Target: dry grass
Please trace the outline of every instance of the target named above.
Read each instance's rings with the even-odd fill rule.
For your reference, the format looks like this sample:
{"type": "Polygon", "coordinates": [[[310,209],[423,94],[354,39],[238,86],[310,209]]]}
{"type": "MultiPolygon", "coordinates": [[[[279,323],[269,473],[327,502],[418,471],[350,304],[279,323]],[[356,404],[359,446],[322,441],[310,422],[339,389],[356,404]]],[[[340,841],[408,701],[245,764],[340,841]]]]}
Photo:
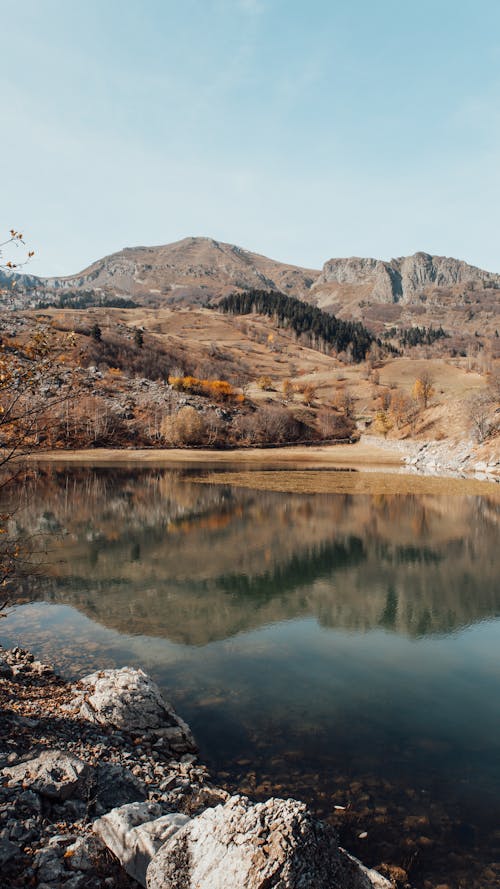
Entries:
{"type": "Polygon", "coordinates": [[[478,495],[486,495],[500,502],[500,490],[498,484],[492,482],[475,480],[408,475],[396,472],[391,473],[313,470],[309,471],[270,471],[210,473],[206,478],[199,477],[196,482],[212,484],[229,484],[254,490],[290,493],[319,494],[366,494],[378,496],[395,494],[408,495],[412,494],[425,495],[431,494],[451,496],[478,495]]]}

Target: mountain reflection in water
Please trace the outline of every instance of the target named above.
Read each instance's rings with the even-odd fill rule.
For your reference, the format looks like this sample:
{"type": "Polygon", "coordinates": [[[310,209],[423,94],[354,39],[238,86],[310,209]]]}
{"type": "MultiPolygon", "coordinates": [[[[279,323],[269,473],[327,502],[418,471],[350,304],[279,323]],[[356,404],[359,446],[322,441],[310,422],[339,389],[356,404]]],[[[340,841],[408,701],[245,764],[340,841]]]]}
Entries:
{"type": "Polygon", "coordinates": [[[126,633],[160,636],[189,645],[199,645],[272,623],[306,616],[316,618],[324,627],[365,630],[381,627],[412,636],[448,632],[500,613],[497,547],[500,524],[500,503],[479,497],[324,495],[279,494],[189,483],[186,473],[164,471],[50,470],[42,473],[25,513],[18,513],[17,521],[27,533],[51,532],[49,569],[35,585],[35,594],[47,600],[68,603],[108,627],[126,633]]]}
{"type": "Polygon", "coordinates": [[[305,797],[324,816],[336,818],[343,842],[371,864],[388,859],[413,867],[412,875],[434,872],[435,882],[458,886],[464,872],[468,887],[491,885],[492,862],[500,858],[500,709],[498,702],[500,623],[499,547],[500,501],[489,496],[285,494],[194,483],[187,470],[59,469],[53,466],[27,483],[16,517],[18,530],[50,540],[45,566],[25,595],[32,602],[14,609],[0,627],[4,644],[21,642],[71,676],[95,668],[129,663],[149,669],[193,728],[202,750],[220,780],[253,795],[289,794],[305,797]],[[333,804],[349,805],[350,818],[333,815],[333,804]],[[372,845],[363,847],[356,837],[367,826],[372,845]],[[456,857],[454,879],[447,858],[451,850],[456,857]],[[473,838],[464,850],[463,836],[473,838]]]}

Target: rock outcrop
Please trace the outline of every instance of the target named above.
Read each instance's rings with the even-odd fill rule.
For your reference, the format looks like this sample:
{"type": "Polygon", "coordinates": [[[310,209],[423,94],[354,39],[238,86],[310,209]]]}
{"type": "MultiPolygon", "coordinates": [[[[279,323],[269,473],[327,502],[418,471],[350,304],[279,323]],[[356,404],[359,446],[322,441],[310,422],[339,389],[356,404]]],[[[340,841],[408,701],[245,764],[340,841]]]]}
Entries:
{"type": "Polygon", "coordinates": [[[477,268],[457,259],[430,255],[421,251],[411,256],[398,258],[387,262],[370,258],[353,257],[342,259],[331,259],[324,264],[323,269],[310,291],[310,299],[320,305],[332,298],[337,291],[339,298],[346,287],[355,288],[358,297],[369,299],[384,303],[411,303],[429,288],[454,288],[458,286],[468,289],[486,286],[500,289],[500,275],[477,268]]]}

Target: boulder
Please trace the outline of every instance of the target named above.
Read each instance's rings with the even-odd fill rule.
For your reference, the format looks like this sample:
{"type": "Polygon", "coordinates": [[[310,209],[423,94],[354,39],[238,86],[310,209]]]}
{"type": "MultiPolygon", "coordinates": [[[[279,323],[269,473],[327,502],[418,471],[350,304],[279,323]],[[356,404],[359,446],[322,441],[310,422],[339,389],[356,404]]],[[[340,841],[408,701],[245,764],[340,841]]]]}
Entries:
{"type": "Polygon", "coordinates": [[[129,770],[120,765],[105,762],[97,765],[97,789],[94,795],[98,807],[97,814],[103,814],[111,809],[131,803],[146,800],[148,795],[146,785],[129,770]]]}
{"type": "Polygon", "coordinates": [[[336,833],[329,825],[314,818],[303,803],[294,800],[270,799],[263,803],[252,804],[245,796],[233,796],[227,803],[205,811],[190,821],[162,846],[149,865],[146,882],[148,889],[226,889],[230,886],[252,889],[368,889],[389,889],[390,884],[377,874],[378,882],[373,882],[368,871],[339,848],[336,833]]]}
{"type": "Polygon", "coordinates": [[[161,736],[165,738],[170,748],[177,754],[196,751],[196,744],[188,726],[175,712],[169,703],[165,701],[159,688],[144,671],[127,667],[121,669],[100,671],[89,675],[80,680],[76,693],[75,703],[79,708],[81,716],[94,723],[111,726],[118,730],[161,736]]]}
{"type": "Polygon", "coordinates": [[[33,791],[50,800],[60,802],[73,798],[86,799],[89,795],[89,790],[93,782],[93,768],[75,756],[56,750],[42,752],[38,757],[24,761],[3,769],[3,775],[8,781],[9,785],[20,785],[33,791]]]}
{"type": "Polygon", "coordinates": [[[161,846],[171,838],[178,830],[189,822],[189,817],[179,813],[162,814],[162,808],[156,803],[138,803],[115,808],[94,823],[93,828],[97,835],[119,860],[127,873],[144,886],[146,885],[146,872],[149,864],[161,846]]]}

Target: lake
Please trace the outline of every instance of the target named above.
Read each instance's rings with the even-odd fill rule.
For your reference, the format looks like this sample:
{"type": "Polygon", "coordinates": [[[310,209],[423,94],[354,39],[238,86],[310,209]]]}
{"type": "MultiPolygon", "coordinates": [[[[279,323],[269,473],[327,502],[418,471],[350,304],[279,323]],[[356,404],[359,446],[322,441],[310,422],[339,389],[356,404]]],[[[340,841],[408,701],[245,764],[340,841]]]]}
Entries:
{"type": "Polygon", "coordinates": [[[22,489],[14,527],[37,543],[38,575],[23,584],[22,602],[0,623],[0,641],[5,645],[21,644],[71,678],[98,668],[129,664],[143,667],[155,678],[180,714],[189,722],[216,781],[255,797],[298,796],[338,827],[342,843],[371,866],[383,862],[406,870],[414,887],[489,887],[500,885],[500,498],[487,495],[433,495],[298,494],[257,491],[228,484],[199,484],[200,469],[100,468],[52,466],[36,470],[22,489]]]}

